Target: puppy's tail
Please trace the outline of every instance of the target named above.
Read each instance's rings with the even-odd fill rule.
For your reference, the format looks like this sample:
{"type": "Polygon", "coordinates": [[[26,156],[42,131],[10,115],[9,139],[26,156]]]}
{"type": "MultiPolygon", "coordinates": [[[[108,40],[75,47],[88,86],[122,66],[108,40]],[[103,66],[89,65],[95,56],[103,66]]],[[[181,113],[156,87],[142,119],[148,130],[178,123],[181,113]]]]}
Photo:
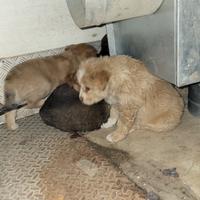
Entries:
{"type": "Polygon", "coordinates": [[[13,110],[20,109],[20,108],[25,106],[27,104],[23,103],[25,104],[21,103],[21,104],[16,102],[15,98],[15,94],[14,92],[10,92],[6,91],[4,94],[5,100],[5,105],[1,104],[0,105],[0,116],[3,115],[8,112],[13,110]]]}
{"type": "Polygon", "coordinates": [[[13,104],[9,106],[3,105],[1,103],[0,108],[0,116],[3,115],[8,112],[14,110],[19,109],[27,105],[28,104],[20,104],[22,105],[13,104]]]}

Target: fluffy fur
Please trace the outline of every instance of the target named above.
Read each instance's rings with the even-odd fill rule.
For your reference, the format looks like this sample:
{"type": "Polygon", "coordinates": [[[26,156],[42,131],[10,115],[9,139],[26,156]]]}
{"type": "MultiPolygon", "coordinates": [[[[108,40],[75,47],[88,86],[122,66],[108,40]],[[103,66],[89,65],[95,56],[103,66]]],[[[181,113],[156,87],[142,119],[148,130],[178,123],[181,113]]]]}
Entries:
{"type": "MultiPolygon", "coordinates": [[[[11,110],[18,107],[18,105],[27,105],[26,108],[32,108],[41,107],[43,103],[45,98],[58,86],[64,83],[68,83],[79,90],[75,77],[76,72],[81,61],[83,61],[91,57],[95,57],[97,53],[95,48],[87,44],[79,44],[77,45],[72,45],[68,46],[62,54],[43,58],[39,58],[30,60],[20,64],[14,67],[8,74],[5,80],[4,92],[5,96],[5,101],[4,110],[11,110]]],[[[17,128],[17,124],[15,123],[16,109],[5,114],[6,122],[7,126],[10,130],[14,130],[17,128]]]]}
{"type": "Polygon", "coordinates": [[[107,128],[117,123],[117,127],[115,131],[107,136],[107,140],[111,142],[117,142],[125,138],[130,131],[137,129],[146,129],[158,132],[173,130],[180,122],[184,107],[183,99],[182,98],[172,85],[150,73],[142,62],[138,60],[125,56],[112,56],[114,57],[91,58],[81,64],[77,74],[77,78],[81,88],[80,91],[80,98],[86,105],[91,105],[103,99],[111,105],[111,110],[110,117],[107,123],[102,126],[103,128],[107,128]]]}

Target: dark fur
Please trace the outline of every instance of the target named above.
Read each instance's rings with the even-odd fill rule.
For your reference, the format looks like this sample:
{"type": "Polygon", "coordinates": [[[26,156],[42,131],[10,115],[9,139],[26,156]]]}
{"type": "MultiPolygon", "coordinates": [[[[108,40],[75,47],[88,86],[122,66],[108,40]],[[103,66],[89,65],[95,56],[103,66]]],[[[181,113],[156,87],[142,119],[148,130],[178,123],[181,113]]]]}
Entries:
{"type": "Polygon", "coordinates": [[[0,116],[3,115],[8,112],[14,110],[19,109],[27,105],[27,104],[18,105],[16,104],[12,104],[8,106],[4,106],[0,108],[0,116]]]}
{"type": "Polygon", "coordinates": [[[15,95],[16,94],[12,93],[5,92],[4,97],[5,95],[5,100],[6,104],[4,106],[3,104],[1,108],[0,109],[0,116],[3,115],[8,112],[14,110],[19,109],[27,105],[28,104],[21,104],[21,105],[14,103],[15,101],[15,95]]]}
{"type": "Polygon", "coordinates": [[[55,127],[64,131],[72,132],[77,131],[79,132],[90,131],[97,129],[99,129],[102,124],[106,122],[109,116],[109,108],[107,104],[103,101],[97,104],[90,106],[84,105],[79,99],[79,94],[73,89],[66,85],[61,85],[63,86],[58,87],[46,101],[40,111],[40,115],[43,121],[47,124],[55,127]]]}
{"type": "Polygon", "coordinates": [[[101,42],[101,49],[99,53],[97,55],[98,57],[103,56],[109,56],[110,55],[109,48],[108,39],[106,34],[102,39],[101,42]]]}

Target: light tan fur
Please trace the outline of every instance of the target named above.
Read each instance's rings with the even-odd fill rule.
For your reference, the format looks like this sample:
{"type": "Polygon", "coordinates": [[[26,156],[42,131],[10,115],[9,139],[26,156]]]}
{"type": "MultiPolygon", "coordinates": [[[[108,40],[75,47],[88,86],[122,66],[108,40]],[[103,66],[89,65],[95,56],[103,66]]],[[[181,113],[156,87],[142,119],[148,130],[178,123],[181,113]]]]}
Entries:
{"type": "MultiPolygon", "coordinates": [[[[83,61],[91,57],[95,57],[97,52],[95,48],[87,44],[69,45],[62,54],[43,58],[39,58],[30,60],[20,64],[14,67],[8,74],[5,80],[4,92],[5,94],[5,106],[10,106],[13,104],[17,105],[26,103],[28,108],[41,107],[44,102],[44,99],[58,86],[64,83],[67,83],[73,86],[78,90],[78,85],[75,79],[75,75],[79,65],[81,61],[83,61]]],[[[15,122],[16,111],[15,110],[5,114],[6,124],[9,129],[14,130],[17,128],[17,124],[15,122]]]]}
{"type": "Polygon", "coordinates": [[[172,85],[151,74],[146,67],[141,61],[125,56],[112,56],[114,57],[91,58],[81,64],[77,74],[78,81],[81,87],[80,92],[80,98],[86,105],[91,105],[103,99],[111,105],[111,109],[110,118],[107,123],[101,126],[107,128],[117,123],[117,127],[115,131],[107,136],[107,139],[111,142],[117,142],[125,138],[129,132],[138,129],[146,129],[159,132],[172,130],[180,123],[184,108],[183,99],[172,85]]]}

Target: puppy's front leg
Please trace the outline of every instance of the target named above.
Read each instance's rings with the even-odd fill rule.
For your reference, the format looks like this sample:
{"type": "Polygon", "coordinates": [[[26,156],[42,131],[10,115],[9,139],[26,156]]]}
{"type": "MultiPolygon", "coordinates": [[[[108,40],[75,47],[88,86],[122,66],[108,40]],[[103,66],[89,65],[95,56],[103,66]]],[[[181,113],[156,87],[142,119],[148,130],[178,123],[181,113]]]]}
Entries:
{"type": "Polygon", "coordinates": [[[123,107],[119,107],[119,117],[117,125],[117,128],[114,132],[110,134],[106,137],[108,141],[114,143],[119,141],[125,138],[128,134],[130,130],[132,130],[133,125],[134,127],[134,121],[136,116],[137,110],[135,107],[129,106],[124,107],[123,105],[123,107]]]}
{"type": "Polygon", "coordinates": [[[115,106],[111,106],[110,111],[110,116],[107,122],[102,124],[101,127],[102,128],[109,128],[114,126],[117,122],[119,117],[119,113],[115,106]]]}

